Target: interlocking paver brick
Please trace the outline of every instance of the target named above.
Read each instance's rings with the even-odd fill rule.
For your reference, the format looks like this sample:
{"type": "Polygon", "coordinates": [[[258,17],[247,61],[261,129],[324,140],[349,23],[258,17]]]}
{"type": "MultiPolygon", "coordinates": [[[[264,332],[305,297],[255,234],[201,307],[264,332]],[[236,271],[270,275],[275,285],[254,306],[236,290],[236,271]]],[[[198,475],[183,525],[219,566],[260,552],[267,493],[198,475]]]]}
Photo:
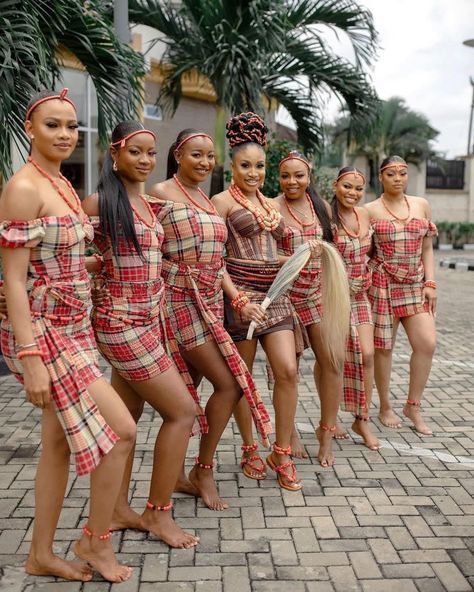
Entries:
{"type": "MultiPolygon", "coordinates": [[[[25,576],[22,568],[31,540],[34,505],[33,481],[39,454],[40,412],[26,404],[20,385],[10,377],[0,377],[0,566],[3,570],[0,587],[17,592],[195,592],[393,592],[454,592],[474,589],[474,365],[471,345],[474,321],[468,311],[472,305],[474,277],[444,269],[439,272],[438,346],[427,391],[424,412],[436,431],[434,437],[420,437],[405,422],[400,430],[388,430],[379,423],[376,407],[372,410],[373,428],[383,444],[380,452],[368,451],[351,432],[349,440],[334,442],[336,467],[322,469],[314,458],[317,450],[314,430],[319,418],[319,407],[312,376],[313,355],[306,353],[301,364],[300,398],[297,413],[297,424],[301,439],[312,458],[296,463],[305,488],[297,493],[280,490],[272,473],[264,482],[250,481],[240,471],[240,440],[233,420],[226,429],[217,452],[217,478],[222,496],[228,500],[231,508],[221,513],[204,508],[202,501],[180,494],[175,497],[174,515],[180,525],[201,537],[199,547],[187,550],[171,549],[154,537],[134,530],[114,535],[113,545],[122,561],[136,568],[130,582],[112,587],[97,576],[88,585],[25,576]]],[[[152,468],[154,442],[161,420],[147,405],[139,425],[131,493],[132,507],[141,512],[147,499],[152,468]]],[[[72,472],[56,538],[55,551],[72,559],[71,543],[88,514],[88,479],[76,479],[72,472]]],[[[409,358],[406,338],[401,334],[394,353],[392,395],[397,412],[406,397],[409,358]]],[[[271,406],[266,385],[263,354],[259,350],[255,367],[257,383],[270,410],[271,406]]],[[[197,453],[198,439],[191,439],[186,465],[189,470],[197,453]]],[[[347,413],[339,417],[346,429],[352,420],[347,413]]],[[[210,391],[208,383],[202,383],[203,399],[210,391]]]]}

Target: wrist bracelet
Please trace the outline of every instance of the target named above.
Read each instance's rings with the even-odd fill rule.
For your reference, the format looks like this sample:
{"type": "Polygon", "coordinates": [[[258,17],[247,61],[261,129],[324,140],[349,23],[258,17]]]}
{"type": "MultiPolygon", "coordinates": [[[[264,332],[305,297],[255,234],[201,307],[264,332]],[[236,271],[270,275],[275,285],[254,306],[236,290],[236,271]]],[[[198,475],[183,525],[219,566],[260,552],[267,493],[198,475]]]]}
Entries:
{"type": "Polygon", "coordinates": [[[34,343],[24,344],[17,344],[16,349],[17,352],[31,347],[35,347],[37,346],[36,342],[32,342],[34,343]]]}
{"type": "Polygon", "coordinates": [[[17,358],[20,360],[25,357],[43,357],[43,353],[41,350],[37,349],[35,350],[23,350],[17,353],[17,358]]]}
{"type": "Polygon", "coordinates": [[[235,297],[231,300],[231,305],[234,310],[238,313],[240,313],[245,306],[250,302],[250,300],[247,295],[243,291],[239,291],[235,297]]]}
{"type": "Polygon", "coordinates": [[[435,289],[437,288],[437,284],[436,281],[432,280],[426,280],[424,283],[424,287],[435,289]]]}

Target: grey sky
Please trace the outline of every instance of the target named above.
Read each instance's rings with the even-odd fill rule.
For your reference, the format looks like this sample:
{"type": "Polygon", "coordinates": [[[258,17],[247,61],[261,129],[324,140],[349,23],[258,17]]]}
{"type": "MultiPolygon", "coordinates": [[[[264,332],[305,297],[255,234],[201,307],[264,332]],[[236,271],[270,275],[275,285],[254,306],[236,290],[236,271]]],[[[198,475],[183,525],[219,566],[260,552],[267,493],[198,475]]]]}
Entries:
{"type": "Polygon", "coordinates": [[[372,11],[382,48],[372,74],[375,86],[382,100],[396,95],[403,97],[411,109],[424,113],[440,134],[435,146],[437,150],[447,153],[448,158],[466,154],[469,116],[472,92],[468,76],[474,77],[474,48],[464,46],[462,42],[467,39],[474,39],[474,0],[361,0],[363,4],[372,11]]]}

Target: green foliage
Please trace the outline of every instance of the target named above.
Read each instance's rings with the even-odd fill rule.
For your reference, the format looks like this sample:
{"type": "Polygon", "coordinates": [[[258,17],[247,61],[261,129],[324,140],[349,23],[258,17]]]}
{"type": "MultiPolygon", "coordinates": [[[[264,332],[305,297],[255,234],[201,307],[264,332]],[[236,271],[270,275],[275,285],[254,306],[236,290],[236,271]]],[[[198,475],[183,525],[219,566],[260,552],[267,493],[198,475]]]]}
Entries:
{"type": "Polygon", "coordinates": [[[181,79],[184,73],[199,72],[210,81],[216,93],[218,104],[234,114],[248,109],[262,114],[274,100],[287,109],[297,126],[298,142],[309,152],[320,152],[323,145],[322,112],[328,93],[336,96],[347,108],[355,122],[366,121],[375,115],[378,99],[363,68],[374,59],[377,46],[377,35],[370,12],[354,0],[234,0],[183,0],[178,3],[174,0],[130,0],[130,16],[132,21],[153,27],[161,33],[157,39],[168,46],[163,57],[165,73],[160,99],[173,113],[182,97],[181,79]],[[327,32],[345,35],[352,47],[354,63],[339,56],[327,42],[327,32]]]}
{"type": "Polygon", "coordinates": [[[376,191],[380,190],[377,177],[380,162],[388,155],[399,155],[408,162],[418,165],[433,155],[432,141],[438,136],[439,132],[432,128],[426,116],[410,109],[400,97],[394,97],[386,101],[382,101],[376,122],[366,126],[362,125],[355,126],[350,116],[346,114],[342,115],[329,132],[330,139],[328,143],[334,152],[334,144],[345,147],[349,156],[363,155],[367,157],[371,171],[369,183],[376,191]]]}
{"type": "Polygon", "coordinates": [[[327,167],[323,166],[316,169],[313,174],[315,180],[315,184],[319,194],[322,198],[326,200],[330,203],[333,201],[334,195],[333,183],[337,176],[339,169],[335,168],[327,167]]]}
{"type": "Polygon", "coordinates": [[[27,145],[23,127],[24,116],[30,97],[40,90],[53,88],[60,76],[60,63],[59,50],[66,48],[79,60],[90,75],[96,89],[99,109],[98,129],[101,140],[105,145],[107,132],[119,121],[135,116],[142,102],[141,78],[145,73],[143,57],[127,45],[122,43],[116,38],[108,4],[100,0],[90,0],[86,3],[79,0],[0,0],[0,105],[0,174],[6,176],[11,173],[11,149],[12,141],[19,147],[27,145]]]}

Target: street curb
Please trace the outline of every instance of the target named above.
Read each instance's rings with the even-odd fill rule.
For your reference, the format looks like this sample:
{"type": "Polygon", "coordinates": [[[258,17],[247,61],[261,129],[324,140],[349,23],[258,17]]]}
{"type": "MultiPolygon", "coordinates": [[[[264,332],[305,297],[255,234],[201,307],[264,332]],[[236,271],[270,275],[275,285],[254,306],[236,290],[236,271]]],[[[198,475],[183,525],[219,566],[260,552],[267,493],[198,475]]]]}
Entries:
{"type": "Polygon", "coordinates": [[[465,261],[457,261],[445,260],[441,260],[439,263],[440,267],[442,267],[450,269],[454,269],[460,271],[474,271],[474,263],[469,263],[465,261]]]}

